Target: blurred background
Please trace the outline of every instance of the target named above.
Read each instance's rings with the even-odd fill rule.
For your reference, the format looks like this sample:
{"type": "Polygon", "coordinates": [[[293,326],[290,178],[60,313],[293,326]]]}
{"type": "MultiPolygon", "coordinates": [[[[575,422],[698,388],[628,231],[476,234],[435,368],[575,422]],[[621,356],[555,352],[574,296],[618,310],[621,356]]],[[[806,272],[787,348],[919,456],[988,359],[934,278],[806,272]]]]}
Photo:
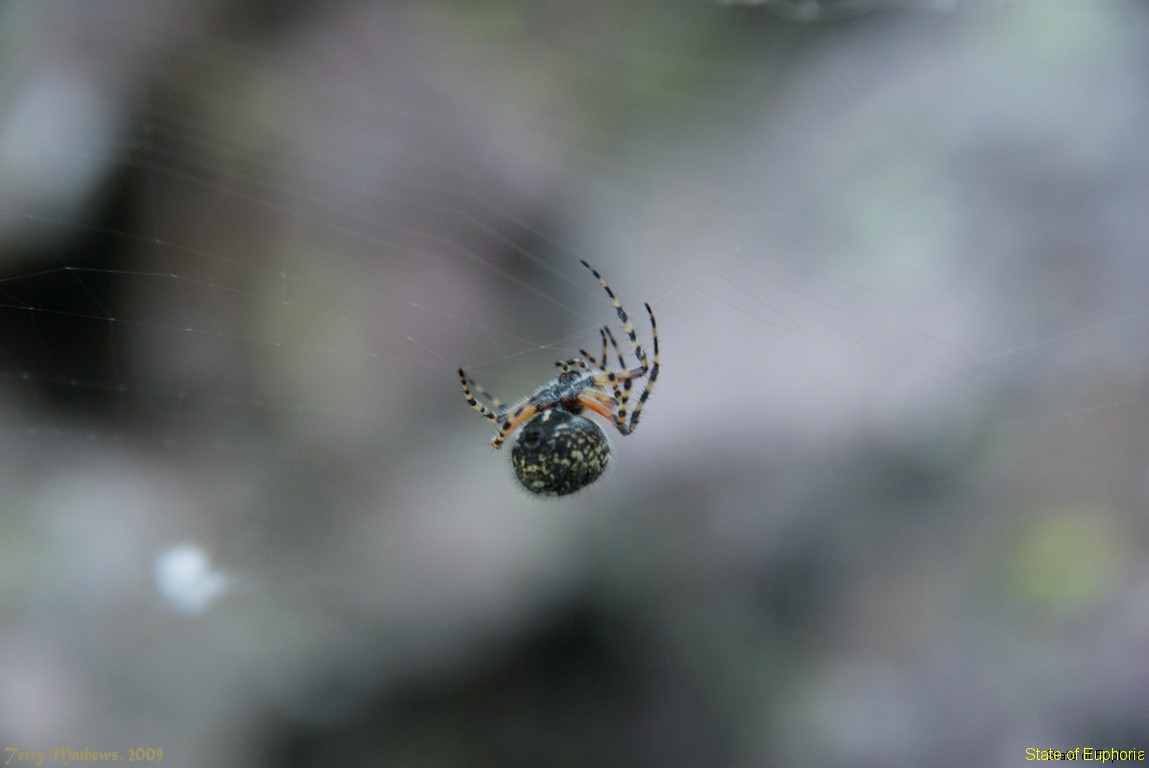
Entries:
{"type": "Polygon", "coordinates": [[[291,2],[15,0],[0,7],[0,730],[3,747],[64,762],[62,749],[179,766],[1011,766],[1027,764],[1026,749],[1149,749],[1149,416],[1149,133],[1149,11],[1143,3],[880,0],[737,2],[291,2]],[[465,404],[454,370],[459,365],[506,402],[528,394],[616,318],[581,258],[602,270],[650,343],[642,302],[658,314],[663,370],[638,432],[613,436],[614,468],[601,482],[562,500],[537,499],[516,486],[507,451],[488,447],[495,430],[465,404]]]}

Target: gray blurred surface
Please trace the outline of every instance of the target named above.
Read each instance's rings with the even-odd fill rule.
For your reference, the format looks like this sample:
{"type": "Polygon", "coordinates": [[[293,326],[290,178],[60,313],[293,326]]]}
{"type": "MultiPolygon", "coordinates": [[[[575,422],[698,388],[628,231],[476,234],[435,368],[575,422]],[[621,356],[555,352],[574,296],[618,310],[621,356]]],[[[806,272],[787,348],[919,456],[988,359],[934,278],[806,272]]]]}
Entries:
{"type": "Polygon", "coordinates": [[[0,740],[13,749],[118,751],[162,747],[164,765],[807,766],[1025,765],[1027,748],[1149,749],[1149,570],[1146,559],[1149,242],[1149,11],[1135,2],[531,4],[170,2],[9,3],[0,14],[0,740]],[[505,401],[526,395],[615,318],[580,257],[606,274],[647,340],[642,301],[657,311],[664,368],[639,431],[613,438],[616,466],[601,483],[562,501],[540,501],[515,487],[507,454],[487,447],[494,430],[466,406],[453,370],[460,365],[505,401]]]}

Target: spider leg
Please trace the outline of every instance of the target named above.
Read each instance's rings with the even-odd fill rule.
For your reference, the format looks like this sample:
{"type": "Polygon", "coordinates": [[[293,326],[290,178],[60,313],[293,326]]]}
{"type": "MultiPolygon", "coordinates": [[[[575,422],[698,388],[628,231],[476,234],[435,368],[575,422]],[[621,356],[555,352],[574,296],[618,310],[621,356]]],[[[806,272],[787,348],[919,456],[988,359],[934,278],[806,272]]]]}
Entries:
{"type": "Polygon", "coordinates": [[[618,360],[620,370],[616,373],[614,381],[610,381],[614,393],[616,409],[614,422],[621,433],[628,434],[624,430],[626,422],[627,407],[632,386],[631,379],[641,377],[646,372],[641,368],[628,372],[622,351],[608,325],[604,327],[601,332],[603,337],[604,351],[604,361],[603,368],[607,369],[606,362],[607,358],[606,347],[608,339],[618,360]],[[618,384],[619,380],[623,382],[621,389],[618,384]]]}
{"type": "Polygon", "coordinates": [[[625,403],[630,385],[630,378],[634,372],[628,371],[619,372],[608,370],[603,370],[593,375],[592,386],[580,393],[576,399],[585,406],[590,408],[611,421],[620,432],[628,435],[625,417],[625,403]],[[603,406],[598,408],[590,402],[603,406]],[[607,391],[613,393],[608,398],[607,391]]]}
{"type": "Polygon", "coordinates": [[[576,397],[578,403],[589,410],[593,411],[617,426],[617,414],[614,400],[603,391],[594,389],[586,389],[576,397]]]}
{"type": "Polygon", "coordinates": [[[500,448],[510,434],[519,426],[538,412],[538,408],[529,402],[525,402],[508,411],[503,411],[499,402],[472,380],[467,377],[461,367],[458,371],[466,400],[470,406],[488,419],[500,425],[499,432],[492,440],[492,444],[495,449],[500,448]],[[500,408],[500,413],[496,413],[476,399],[473,393],[479,393],[487,397],[500,408]]]}
{"type": "MultiPolygon", "coordinates": [[[[627,370],[620,349],[615,341],[615,347],[622,371],[605,373],[605,381],[598,379],[601,384],[609,384],[612,388],[617,405],[615,417],[615,426],[624,434],[629,434],[636,428],[642,409],[650,395],[659,370],[657,328],[653,312],[649,304],[645,305],[651,321],[654,356],[653,366],[637,337],[637,332],[617,297],[600,273],[583,259],[582,264],[596,277],[610,299],[623,326],[640,367],[627,370]],[[646,384],[633,413],[627,422],[627,408],[633,380],[648,376],[646,384]]],[[[607,327],[605,332],[610,333],[607,327]]]]}
{"type": "Polygon", "coordinates": [[[651,323],[653,351],[653,360],[645,386],[639,398],[629,423],[627,433],[633,432],[637,425],[643,408],[652,391],[655,382],[658,376],[660,363],[659,354],[659,345],[656,321],[654,314],[649,304],[645,304],[651,323]]]}
{"type": "Polygon", "coordinates": [[[636,427],[643,408],[650,395],[658,376],[660,363],[656,321],[652,310],[647,303],[646,308],[651,319],[653,346],[653,363],[648,369],[638,368],[620,371],[604,371],[595,376],[594,383],[600,387],[610,387],[614,394],[616,410],[612,420],[618,430],[625,435],[630,434],[636,427]],[[639,398],[634,411],[627,420],[628,412],[627,408],[634,380],[640,379],[647,376],[646,384],[639,398]]]}
{"type": "Polygon", "coordinates": [[[599,329],[600,337],[602,345],[601,358],[596,358],[584,349],[580,349],[580,353],[593,367],[604,369],[608,368],[608,337],[618,357],[621,369],[626,367],[617,343],[607,325],[603,327],[599,329]]]}
{"type": "Polygon", "coordinates": [[[503,413],[506,409],[505,404],[499,399],[486,390],[483,386],[479,384],[472,379],[468,378],[467,382],[470,386],[470,390],[473,394],[486,399],[490,404],[491,409],[497,413],[503,413]]]}
{"type": "Polygon", "coordinates": [[[492,447],[499,449],[510,434],[523,423],[538,413],[539,409],[527,401],[503,416],[503,421],[498,434],[492,440],[492,447]]]}
{"type": "Polygon", "coordinates": [[[472,393],[471,385],[474,384],[476,393],[487,396],[498,409],[502,410],[500,402],[488,394],[478,385],[466,376],[463,369],[459,368],[458,373],[462,385],[465,398],[470,406],[488,419],[496,423],[501,423],[500,415],[478,401],[472,393]]]}
{"type": "Polygon", "coordinates": [[[583,259],[581,262],[598,280],[602,288],[606,291],[630,341],[633,347],[635,355],[644,372],[649,370],[649,363],[645,352],[639,343],[635,329],[617,297],[600,273],[583,259]]]}
{"type": "MultiPolygon", "coordinates": [[[[578,367],[586,371],[590,370],[591,366],[586,360],[579,358],[573,358],[566,361],[558,361],[554,364],[564,373],[570,372],[572,366],[578,367]]],[[[586,353],[580,351],[581,355],[586,353]]]]}
{"type": "Polygon", "coordinates": [[[613,334],[607,325],[600,332],[603,337],[603,367],[606,368],[607,348],[607,341],[608,339],[615,352],[618,359],[620,369],[626,369],[627,367],[621,350],[613,334]]]}

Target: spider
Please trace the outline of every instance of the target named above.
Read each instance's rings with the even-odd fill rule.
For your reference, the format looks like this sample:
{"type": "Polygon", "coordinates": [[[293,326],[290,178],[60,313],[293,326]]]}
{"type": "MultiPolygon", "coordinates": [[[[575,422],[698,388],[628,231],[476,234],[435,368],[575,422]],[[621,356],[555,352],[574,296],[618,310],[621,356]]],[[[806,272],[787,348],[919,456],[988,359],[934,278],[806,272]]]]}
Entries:
{"type": "Polygon", "coordinates": [[[459,369],[458,373],[466,400],[471,407],[500,427],[491,443],[498,450],[512,434],[519,430],[512,447],[512,462],[517,478],[528,491],[539,495],[560,496],[572,493],[597,480],[605,470],[611,455],[610,443],[600,426],[581,415],[586,408],[609,420],[622,435],[629,435],[636,429],[659,372],[659,346],[655,316],[649,304],[645,304],[651,325],[653,353],[650,357],[640,343],[633,325],[614,292],[595,268],[583,259],[582,264],[591,272],[608,295],[630,341],[639,366],[632,368],[627,366],[623,353],[608,325],[598,330],[602,343],[601,358],[581,349],[581,357],[555,362],[560,371],[558,376],[512,407],[507,408],[459,369]],[[632,413],[628,409],[633,383],[644,378],[646,382],[632,413]],[[618,361],[618,369],[609,368],[608,344],[618,361]],[[476,400],[476,394],[490,400],[491,408],[476,400]]]}

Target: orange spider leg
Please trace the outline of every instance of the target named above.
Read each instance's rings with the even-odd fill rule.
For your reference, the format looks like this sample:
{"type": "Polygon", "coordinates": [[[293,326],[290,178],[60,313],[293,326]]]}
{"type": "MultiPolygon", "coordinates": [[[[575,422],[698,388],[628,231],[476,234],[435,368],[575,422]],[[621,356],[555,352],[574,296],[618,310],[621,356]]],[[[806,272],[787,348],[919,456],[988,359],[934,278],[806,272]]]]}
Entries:
{"type": "Polygon", "coordinates": [[[585,390],[577,396],[577,402],[581,405],[595,412],[612,423],[616,422],[616,416],[614,410],[614,399],[604,393],[594,390],[585,390]]]}
{"type": "Polygon", "coordinates": [[[523,423],[538,413],[538,409],[532,405],[522,407],[521,412],[510,414],[509,420],[503,423],[499,433],[492,441],[492,446],[499,449],[509,435],[523,423]]]}

